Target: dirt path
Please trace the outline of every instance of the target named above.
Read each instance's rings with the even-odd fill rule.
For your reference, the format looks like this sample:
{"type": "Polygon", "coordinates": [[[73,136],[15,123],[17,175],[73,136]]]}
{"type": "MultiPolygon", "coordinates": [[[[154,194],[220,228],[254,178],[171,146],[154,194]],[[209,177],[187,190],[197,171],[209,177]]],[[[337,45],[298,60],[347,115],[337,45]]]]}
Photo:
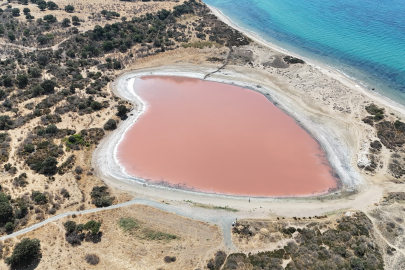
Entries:
{"type": "Polygon", "coordinates": [[[33,47],[27,47],[20,45],[9,43],[0,42],[0,46],[4,46],[7,47],[7,46],[11,47],[18,48],[30,51],[39,51],[52,49],[53,50],[57,50],[60,44],[61,44],[70,38],[65,38],[60,42],[50,47],[39,48],[33,47]]]}
{"type": "Polygon", "coordinates": [[[76,211],[68,212],[57,215],[31,226],[0,238],[1,241],[21,235],[39,228],[47,224],[68,216],[92,213],[114,209],[115,209],[132,205],[147,205],[164,211],[173,213],[177,215],[200,221],[216,224],[221,227],[225,246],[231,251],[235,251],[236,249],[231,238],[231,226],[238,214],[231,213],[233,214],[223,211],[204,209],[174,205],[167,204],[149,200],[139,198],[120,204],[109,206],[111,207],[89,209],[81,211],[76,211]]]}

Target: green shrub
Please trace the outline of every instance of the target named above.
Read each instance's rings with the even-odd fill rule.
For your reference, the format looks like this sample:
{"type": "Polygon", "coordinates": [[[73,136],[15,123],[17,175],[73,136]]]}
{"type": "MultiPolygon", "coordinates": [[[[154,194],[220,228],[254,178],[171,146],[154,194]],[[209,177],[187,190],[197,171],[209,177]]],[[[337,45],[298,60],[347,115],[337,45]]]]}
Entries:
{"type": "Polygon", "coordinates": [[[68,233],[70,233],[74,231],[75,231],[76,227],[77,226],[75,221],[68,221],[63,224],[65,229],[68,233]]]}
{"type": "Polygon", "coordinates": [[[101,224],[102,223],[98,222],[92,220],[88,222],[83,226],[84,231],[85,230],[91,231],[91,232],[93,235],[98,233],[101,226],[101,224]]]}
{"type": "Polygon", "coordinates": [[[28,153],[31,153],[35,151],[35,146],[31,144],[28,144],[24,146],[24,151],[28,153]]]}
{"type": "Polygon", "coordinates": [[[119,222],[119,224],[120,228],[124,230],[126,232],[134,230],[139,228],[139,224],[138,223],[135,219],[128,217],[124,218],[121,218],[119,222]]]}
{"type": "Polygon", "coordinates": [[[40,240],[36,239],[34,239],[24,238],[21,242],[16,245],[11,256],[6,258],[5,262],[12,267],[20,267],[27,266],[31,263],[39,258],[41,250],[40,249],[40,240]]]}
{"type": "Polygon", "coordinates": [[[9,202],[0,202],[0,224],[4,224],[12,220],[13,216],[13,209],[9,202]]]}
{"type": "Polygon", "coordinates": [[[117,128],[117,124],[115,120],[114,119],[110,119],[105,123],[104,128],[106,130],[115,130],[117,128]]]}
{"type": "Polygon", "coordinates": [[[178,236],[167,233],[162,232],[153,230],[151,229],[145,229],[143,232],[144,238],[148,240],[164,240],[168,241],[173,240],[178,238],[178,236]]]}
{"type": "Polygon", "coordinates": [[[14,230],[14,223],[10,222],[8,222],[4,225],[6,226],[4,227],[7,232],[10,233],[14,230]]]}

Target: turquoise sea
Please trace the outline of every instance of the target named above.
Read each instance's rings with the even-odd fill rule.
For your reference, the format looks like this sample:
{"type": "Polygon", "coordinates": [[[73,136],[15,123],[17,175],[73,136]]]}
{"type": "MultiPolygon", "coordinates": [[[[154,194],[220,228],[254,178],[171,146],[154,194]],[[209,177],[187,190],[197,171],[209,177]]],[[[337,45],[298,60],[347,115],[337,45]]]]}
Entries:
{"type": "Polygon", "coordinates": [[[290,51],[322,63],[337,69],[362,84],[369,89],[374,88],[379,93],[405,105],[405,0],[336,0],[332,1],[318,0],[204,0],[207,4],[219,9],[234,22],[246,29],[257,33],[264,39],[290,51]]]}

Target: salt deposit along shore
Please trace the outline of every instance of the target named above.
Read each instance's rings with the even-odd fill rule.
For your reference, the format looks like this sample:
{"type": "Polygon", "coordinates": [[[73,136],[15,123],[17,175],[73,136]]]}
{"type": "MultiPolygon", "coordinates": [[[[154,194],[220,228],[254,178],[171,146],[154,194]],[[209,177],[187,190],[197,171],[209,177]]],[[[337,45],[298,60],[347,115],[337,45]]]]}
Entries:
{"type": "MultiPolygon", "coordinates": [[[[129,119],[121,123],[118,129],[107,136],[99,145],[93,155],[93,163],[97,173],[109,186],[127,191],[137,197],[169,201],[173,203],[188,200],[195,202],[232,207],[243,211],[245,216],[256,217],[271,214],[287,216],[316,215],[341,209],[353,209],[364,210],[372,204],[378,202],[384,192],[399,188],[388,181],[390,177],[385,170],[378,170],[373,175],[356,166],[368,162],[368,143],[377,137],[375,130],[361,121],[366,114],[364,107],[371,103],[385,107],[387,113],[393,114],[397,117],[404,117],[405,111],[402,106],[362,88],[354,82],[335,71],[306,60],[308,64],[302,65],[292,65],[286,69],[280,69],[265,65],[275,55],[283,55],[288,52],[281,52],[277,48],[250,35],[255,43],[234,49],[233,54],[237,56],[250,54],[250,64],[230,64],[216,73],[219,65],[205,62],[206,56],[223,55],[223,50],[215,48],[181,50],[169,52],[164,56],[145,58],[132,67],[126,67],[128,71],[119,76],[111,86],[115,94],[134,103],[136,107],[129,119]],[[290,115],[320,143],[327,154],[328,160],[340,177],[342,185],[340,191],[325,196],[302,198],[252,198],[251,203],[247,203],[248,198],[213,194],[206,194],[151,185],[127,175],[115,159],[116,148],[124,133],[137,119],[145,109],[145,105],[134,92],[132,87],[134,78],[147,75],[160,75],[183,76],[201,79],[210,72],[215,72],[206,79],[213,81],[232,84],[263,93],[273,102],[286,113],[290,115]],[[264,212],[251,210],[260,207],[266,208],[264,212]]],[[[382,161],[386,160],[391,154],[387,151],[382,153],[382,161]]],[[[216,13],[225,23],[227,19],[216,13]]]]}

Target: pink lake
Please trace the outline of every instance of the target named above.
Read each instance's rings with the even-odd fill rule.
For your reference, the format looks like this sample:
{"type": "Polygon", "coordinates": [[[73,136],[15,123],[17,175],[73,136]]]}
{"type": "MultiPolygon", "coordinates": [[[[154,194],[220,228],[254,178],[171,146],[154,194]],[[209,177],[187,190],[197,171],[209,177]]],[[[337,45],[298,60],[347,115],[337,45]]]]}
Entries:
{"type": "Polygon", "coordinates": [[[338,185],[333,173],[318,142],[313,138],[291,118],[274,105],[262,94],[236,86],[190,78],[162,76],[149,76],[136,79],[134,85],[136,94],[147,104],[147,109],[125,134],[123,139],[118,146],[117,158],[124,167],[127,174],[153,182],[164,182],[171,185],[204,192],[210,192],[234,195],[263,196],[301,196],[324,193],[338,185]]]}

